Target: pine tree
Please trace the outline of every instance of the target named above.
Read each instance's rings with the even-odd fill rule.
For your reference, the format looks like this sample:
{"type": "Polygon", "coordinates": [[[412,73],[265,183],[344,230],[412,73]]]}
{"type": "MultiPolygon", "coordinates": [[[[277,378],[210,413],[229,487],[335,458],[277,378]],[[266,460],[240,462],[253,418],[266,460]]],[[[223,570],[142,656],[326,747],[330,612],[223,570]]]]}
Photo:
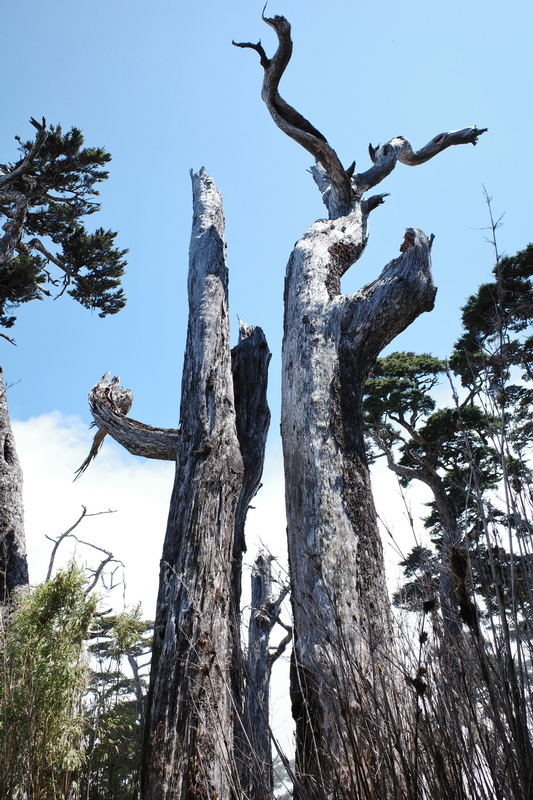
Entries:
{"type": "Polygon", "coordinates": [[[19,305],[47,295],[68,293],[86,308],[98,310],[101,317],[118,312],[126,304],[120,281],[124,272],[126,251],[115,247],[116,232],[100,228],[91,233],[85,228],[84,219],[99,210],[97,184],[107,180],[108,172],[103,168],[112,158],[103,148],[85,147],[83,133],[76,127],[64,133],[60,125],[47,127],[45,119],[40,123],[30,119],[37,132],[35,140],[23,142],[18,136],[20,158],[14,163],[0,164],[0,218],[4,219],[3,236],[0,240],[0,327],[11,328],[17,318],[10,313],[19,305]],[[50,265],[58,269],[52,275],[50,265]]]}

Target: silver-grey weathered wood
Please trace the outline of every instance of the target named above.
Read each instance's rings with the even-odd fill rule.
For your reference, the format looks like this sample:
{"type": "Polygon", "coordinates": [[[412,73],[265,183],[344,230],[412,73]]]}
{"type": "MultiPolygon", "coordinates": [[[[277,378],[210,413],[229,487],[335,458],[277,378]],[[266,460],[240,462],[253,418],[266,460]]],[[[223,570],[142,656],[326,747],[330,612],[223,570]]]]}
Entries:
{"type": "Polygon", "coordinates": [[[260,553],[254,563],[251,580],[251,603],[248,636],[246,703],[246,717],[249,723],[249,735],[251,754],[249,775],[245,796],[251,800],[271,800],[274,787],[270,719],[270,688],[272,667],[274,663],[284,652],[292,637],[292,629],[281,622],[279,614],[282,603],[288,591],[288,587],[283,587],[274,598],[272,590],[272,557],[265,553],[260,553]],[[276,624],[282,625],[286,633],[276,648],[271,647],[270,642],[271,633],[276,624]]]}
{"type": "Polygon", "coordinates": [[[189,318],[182,384],[179,430],[153,428],[126,416],[133,396],[107,373],[92,390],[88,399],[98,431],[90,454],[78,472],[87,467],[107,433],[135,455],[176,461],[176,473],[162,558],[143,751],[142,800],[200,798],[226,800],[242,797],[241,781],[248,781],[250,760],[249,735],[244,716],[244,667],[240,636],[240,603],[242,556],[245,549],[244,524],[249,504],[260,485],[270,414],[266,399],[269,350],[262,329],[240,322],[238,344],[230,351],[228,304],[228,273],[225,262],[224,223],[221,198],[212,179],[202,170],[192,175],[194,212],[188,280],[189,318]]]}
{"type": "Polygon", "coordinates": [[[416,152],[404,137],[396,137],[380,148],[369,148],[373,166],[357,175],[353,165],[345,170],[324,136],[278,95],[278,84],[293,52],[289,24],[284,17],[263,18],[277,33],[279,48],[271,60],[260,44],[240,44],[258,51],[265,73],[262,96],[277,126],[317,158],[312,172],[330,217],[316,222],[298,241],[290,257],[286,273],[282,381],[282,424],[290,574],[294,620],[294,650],[291,690],[296,729],[297,800],[374,797],[382,799],[395,797],[395,761],[393,740],[386,735],[387,689],[394,695],[395,687],[390,668],[391,620],[384,576],[383,558],[363,441],[362,394],[367,373],[380,351],[423,312],[432,310],[435,292],[430,269],[430,243],[421,230],[407,229],[400,256],[387,265],[376,279],[352,296],[341,295],[341,276],[359,259],[367,243],[367,218],[386,195],[363,196],[402,162],[414,167],[454,144],[475,143],[483,130],[473,127],[441,134],[416,152]]]}
{"type": "Polygon", "coordinates": [[[233,653],[232,617],[234,613],[231,576],[235,515],[245,473],[237,435],[230,350],[227,296],[228,275],[225,263],[224,224],[220,194],[204,170],[192,175],[194,212],[188,285],[189,320],[182,386],[180,434],[177,441],[176,474],[161,565],[143,760],[142,800],[183,800],[195,797],[228,800],[238,792],[238,775],[234,759],[231,672],[233,653]]]}
{"type": "Polygon", "coordinates": [[[11,595],[16,589],[26,587],[29,581],[25,539],[22,485],[23,481],[21,468],[17,453],[10,420],[2,369],[0,367],[0,605],[9,608],[11,595]]]}
{"type": "Polygon", "coordinates": [[[76,477],[80,476],[96,456],[106,434],[110,435],[133,455],[162,460],[175,460],[177,446],[180,434],[178,430],[170,429],[156,428],[125,416],[132,404],[133,396],[130,390],[126,390],[119,386],[119,377],[110,378],[110,373],[106,373],[100,381],[94,386],[89,395],[89,405],[94,419],[94,423],[98,428],[90,453],[76,473],[76,477]]]}

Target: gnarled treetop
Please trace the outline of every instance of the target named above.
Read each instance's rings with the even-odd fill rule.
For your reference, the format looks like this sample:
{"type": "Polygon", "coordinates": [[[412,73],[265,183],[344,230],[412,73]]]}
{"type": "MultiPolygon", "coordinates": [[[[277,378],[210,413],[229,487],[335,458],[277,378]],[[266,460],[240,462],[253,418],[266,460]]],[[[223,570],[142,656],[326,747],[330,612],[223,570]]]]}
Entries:
{"type": "Polygon", "coordinates": [[[297,142],[315,158],[318,166],[312,170],[331,218],[347,215],[364,193],[382,181],[394,168],[398,160],[411,167],[423,163],[450,146],[468,143],[476,144],[478,137],[487,130],[472,126],[459,130],[439,134],[419,150],[414,151],[408,140],[400,136],[392,139],[384,145],[374,148],[369,144],[369,152],[374,165],[369,170],[355,175],[355,161],[347,170],[343,167],[337,154],[320,131],[281,97],[278,90],[279,84],[292,55],[291,25],[284,16],[268,18],[263,15],[263,20],[275,30],[278,38],[278,49],[272,58],[268,58],[261,43],[232,43],[237,47],[254,49],[259,55],[264,71],[262,97],[276,125],[285,133],[297,142]]]}

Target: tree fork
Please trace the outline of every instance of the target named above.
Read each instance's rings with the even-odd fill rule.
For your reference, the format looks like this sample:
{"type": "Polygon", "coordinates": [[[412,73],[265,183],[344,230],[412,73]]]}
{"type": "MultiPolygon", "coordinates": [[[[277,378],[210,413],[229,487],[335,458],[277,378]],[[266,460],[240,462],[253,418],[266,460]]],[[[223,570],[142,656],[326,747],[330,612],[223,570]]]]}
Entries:
{"type": "Polygon", "coordinates": [[[382,550],[363,442],[362,399],[366,375],[381,349],[425,311],[432,309],[435,292],[430,269],[430,240],[417,228],[408,229],[398,258],[386,266],[378,278],[350,297],[341,294],[340,282],[344,273],[360,258],[366,246],[368,214],[382,202],[386,195],[362,196],[389,175],[399,161],[415,167],[454,144],[475,143],[484,130],[473,127],[440,134],[417,152],[404,137],[396,137],[381,147],[369,149],[373,165],[365,172],[356,174],[354,165],[346,170],[325,137],[279,96],[278,85],[292,55],[291,27],[284,17],[263,18],[277,33],[278,49],[270,60],[261,44],[241,43],[259,53],[264,75],[262,97],[276,125],[315,157],[316,165],[311,170],[329,213],[329,220],[319,220],[299,239],[287,263],[282,378],[282,434],[284,454],[288,541],[294,623],[294,649],[291,688],[296,729],[297,800],[367,797],[393,798],[395,775],[393,745],[379,734],[387,720],[378,717],[387,704],[381,702],[394,680],[390,678],[391,617],[385,584],[382,550]],[[390,770],[376,770],[374,759],[381,749],[390,770]]]}

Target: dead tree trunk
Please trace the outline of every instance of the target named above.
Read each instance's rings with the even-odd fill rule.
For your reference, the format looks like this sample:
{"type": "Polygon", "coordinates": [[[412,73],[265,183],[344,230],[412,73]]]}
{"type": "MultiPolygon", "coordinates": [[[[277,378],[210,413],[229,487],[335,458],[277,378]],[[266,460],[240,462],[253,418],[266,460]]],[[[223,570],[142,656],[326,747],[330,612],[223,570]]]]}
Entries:
{"type": "Polygon", "coordinates": [[[270,683],[273,664],[284,652],[292,637],[292,629],[280,621],[280,609],[289,587],[282,588],[274,598],[272,591],[272,557],[262,552],[256,559],[252,573],[251,588],[251,610],[249,623],[246,679],[246,718],[249,722],[249,739],[253,753],[245,796],[253,800],[271,800],[273,792],[273,770],[270,721],[270,683]],[[271,647],[270,642],[271,632],[276,624],[280,624],[285,630],[285,635],[276,647],[271,647]]]}
{"type": "Polygon", "coordinates": [[[152,800],[167,798],[228,798],[237,793],[238,779],[234,764],[231,668],[233,652],[231,570],[236,509],[243,483],[244,467],[237,437],[232,380],[227,299],[227,269],[225,265],[221,200],[212,180],[204,173],[194,177],[194,220],[191,240],[189,286],[189,323],[182,384],[182,395],[175,481],[162,560],[154,634],[153,661],[146,732],[143,784],[143,797],[152,800]]]}
{"type": "Polygon", "coordinates": [[[16,449],[10,421],[2,370],[0,367],[0,608],[8,606],[13,591],[28,584],[28,570],[26,554],[22,489],[22,472],[16,449]]]}
{"type": "Polygon", "coordinates": [[[142,800],[184,800],[216,798],[222,800],[240,797],[238,757],[242,757],[242,684],[236,677],[234,663],[241,663],[238,619],[244,518],[249,502],[259,485],[269,416],[266,400],[266,374],[270,355],[262,330],[241,324],[239,343],[231,356],[230,344],[222,201],[212,179],[203,171],[192,176],[194,208],[188,285],[189,319],[183,376],[179,431],[156,429],[118,414],[123,398],[116,383],[104,378],[91,392],[90,403],[98,428],[110,434],[134,454],[176,460],[176,474],[161,565],[143,756],[142,800]]]}
{"type": "Polygon", "coordinates": [[[394,797],[394,760],[392,743],[385,754],[378,712],[389,672],[385,652],[390,644],[390,615],[384,577],[382,552],[363,441],[362,396],[367,372],[382,349],[421,313],[432,309],[435,292],[430,273],[430,243],[419,229],[408,229],[401,249],[402,255],[386,266],[378,278],[351,297],[340,294],[340,278],[361,255],[367,243],[367,217],[383,200],[384,194],[364,199],[364,194],[391,173],[398,161],[414,167],[454,144],[475,143],[482,131],[473,127],[440,135],[416,153],[401,136],[370,152],[373,165],[365,173],[355,174],[355,164],[346,171],[323,135],[280,97],[277,86],[293,52],[289,24],[282,16],[264,21],[275,29],[280,46],[271,60],[260,44],[240,44],[258,51],[265,72],[262,96],[276,124],[316,158],[313,174],[329,213],[329,220],[318,220],[297,243],[288,263],[286,278],[282,392],[282,431],[285,466],[288,539],[294,625],[294,653],[291,687],[297,739],[295,795],[298,799],[380,797],[394,797]]]}
{"type": "Polygon", "coordinates": [[[235,532],[233,544],[232,578],[235,615],[233,626],[234,646],[231,674],[234,709],[234,747],[241,788],[245,795],[252,781],[256,760],[255,755],[250,752],[250,744],[253,740],[246,700],[249,683],[241,641],[240,604],[242,585],[242,567],[243,555],[246,550],[245,533],[245,521],[250,502],[259,489],[263,467],[266,441],[270,422],[270,412],[266,401],[268,368],[271,356],[262,330],[256,327],[250,328],[240,321],[240,337],[238,345],[231,351],[237,433],[244,466],[244,481],[235,514],[235,532]]]}

